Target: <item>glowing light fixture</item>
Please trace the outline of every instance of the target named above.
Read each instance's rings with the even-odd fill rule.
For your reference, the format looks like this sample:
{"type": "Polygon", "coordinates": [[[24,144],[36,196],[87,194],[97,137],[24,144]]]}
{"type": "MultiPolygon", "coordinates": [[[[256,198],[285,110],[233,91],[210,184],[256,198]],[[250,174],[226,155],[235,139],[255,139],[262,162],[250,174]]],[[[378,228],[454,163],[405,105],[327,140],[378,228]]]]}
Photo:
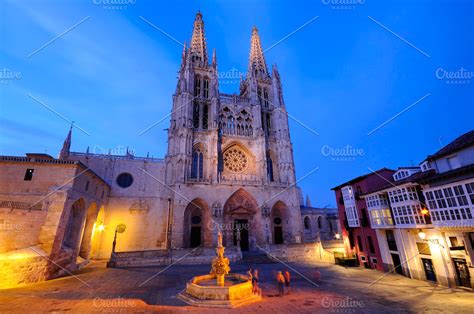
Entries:
{"type": "Polygon", "coordinates": [[[421,230],[420,230],[418,234],[419,238],[423,240],[426,238],[426,233],[421,230]]]}
{"type": "Polygon", "coordinates": [[[340,237],[341,237],[339,233],[336,233],[335,236],[336,239],[340,239],[340,237]]]}
{"type": "Polygon", "coordinates": [[[428,215],[429,213],[428,209],[426,207],[421,210],[422,215],[428,215]]]}
{"type": "Polygon", "coordinates": [[[101,223],[101,224],[98,225],[97,228],[98,231],[104,231],[105,229],[105,225],[101,223]]]}

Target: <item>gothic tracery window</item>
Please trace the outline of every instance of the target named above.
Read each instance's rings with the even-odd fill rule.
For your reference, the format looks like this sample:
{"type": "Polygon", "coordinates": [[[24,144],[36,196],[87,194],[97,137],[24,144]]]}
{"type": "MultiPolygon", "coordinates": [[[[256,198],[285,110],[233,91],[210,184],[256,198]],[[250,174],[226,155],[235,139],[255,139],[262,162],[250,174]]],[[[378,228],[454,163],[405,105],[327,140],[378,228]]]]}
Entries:
{"type": "Polygon", "coordinates": [[[199,105],[198,103],[194,103],[193,108],[193,127],[195,128],[199,128],[199,116],[200,110],[199,105]]]}
{"type": "Polygon", "coordinates": [[[200,96],[201,92],[201,79],[199,75],[197,75],[195,76],[194,87],[194,93],[196,97],[200,96]]]}
{"type": "Polygon", "coordinates": [[[224,156],[223,156],[225,168],[232,172],[236,173],[240,173],[246,170],[248,166],[248,160],[246,155],[243,151],[236,147],[233,147],[224,152],[224,156]]]}
{"type": "Polygon", "coordinates": [[[223,134],[243,136],[253,136],[252,119],[252,115],[247,109],[243,109],[239,112],[235,113],[227,107],[225,107],[220,111],[219,118],[219,124],[222,129],[223,134]]]}
{"type": "Polygon", "coordinates": [[[270,118],[270,114],[266,113],[268,114],[265,114],[266,119],[265,120],[265,133],[268,137],[270,134],[271,125],[270,118]]]}
{"type": "Polygon", "coordinates": [[[262,91],[261,87],[257,87],[257,91],[258,101],[261,106],[262,104],[262,91]]]}
{"type": "Polygon", "coordinates": [[[264,107],[267,108],[269,107],[269,95],[268,90],[269,89],[265,88],[263,93],[264,103],[264,107]]]}
{"type": "Polygon", "coordinates": [[[208,129],[208,105],[206,104],[204,104],[202,112],[202,128],[204,129],[208,129]]]}
{"type": "Polygon", "coordinates": [[[273,182],[274,180],[273,166],[273,162],[270,156],[268,154],[267,157],[267,175],[270,182],[273,182]]]}
{"type": "Polygon", "coordinates": [[[204,178],[203,177],[203,162],[203,153],[200,148],[198,148],[194,150],[192,157],[191,178],[200,179],[204,178]]]}
{"type": "Polygon", "coordinates": [[[205,78],[203,84],[204,82],[203,96],[204,98],[208,98],[209,96],[209,79],[207,78],[205,78]]]}

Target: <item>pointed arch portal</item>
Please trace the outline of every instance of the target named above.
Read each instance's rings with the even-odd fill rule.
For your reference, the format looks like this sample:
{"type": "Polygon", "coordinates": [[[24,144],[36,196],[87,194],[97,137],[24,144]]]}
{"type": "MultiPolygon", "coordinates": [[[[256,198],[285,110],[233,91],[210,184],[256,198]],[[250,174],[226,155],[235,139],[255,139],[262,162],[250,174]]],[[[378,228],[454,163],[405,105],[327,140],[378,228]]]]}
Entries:
{"type": "Polygon", "coordinates": [[[257,212],[259,212],[258,205],[254,197],[248,192],[242,188],[232,194],[224,204],[224,222],[225,230],[223,230],[225,245],[240,245],[241,251],[247,251],[256,248],[257,243],[263,243],[262,233],[256,230],[262,230],[261,222],[258,218],[257,212]]]}
{"type": "Polygon", "coordinates": [[[201,246],[210,247],[212,242],[212,237],[211,230],[207,227],[210,220],[210,211],[207,203],[203,200],[199,198],[196,198],[189,203],[186,207],[184,212],[183,247],[194,248],[201,246]]]}

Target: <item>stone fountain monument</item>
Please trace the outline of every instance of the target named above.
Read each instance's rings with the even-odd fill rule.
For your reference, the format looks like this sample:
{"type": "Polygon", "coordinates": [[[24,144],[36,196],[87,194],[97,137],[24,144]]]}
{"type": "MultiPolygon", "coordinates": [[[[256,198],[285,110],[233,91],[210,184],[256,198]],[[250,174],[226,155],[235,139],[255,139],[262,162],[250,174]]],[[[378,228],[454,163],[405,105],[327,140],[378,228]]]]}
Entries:
{"type": "Polygon", "coordinates": [[[229,260],[224,254],[225,248],[222,244],[222,235],[220,231],[218,234],[218,243],[216,249],[216,257],[213,259],[210,274],[193,277],[186,285],[186,289],[179,294],[178,298],[191,305],[203,307],[217,307],[232,308],[260,300],[261,296],[252,294],[252,283],[248,276],[240,274],[230,273],[229,260]]]}

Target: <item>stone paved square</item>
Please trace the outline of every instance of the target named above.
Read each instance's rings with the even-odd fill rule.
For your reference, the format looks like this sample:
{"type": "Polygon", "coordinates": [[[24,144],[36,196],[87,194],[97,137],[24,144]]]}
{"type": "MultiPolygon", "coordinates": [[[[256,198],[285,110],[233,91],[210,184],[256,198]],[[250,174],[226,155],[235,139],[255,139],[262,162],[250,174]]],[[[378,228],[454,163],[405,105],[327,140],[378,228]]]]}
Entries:
{"type": "Polygon", "coordinates": [[[274,278],[277,271],[287,268],[284,264],[269,262],[250,262],[245,259],[231,265],[232,272],[244,273],[251,266],[260,270],[263,299],[259,302],[229,310],[217,308],[202,308],[189,306],[175,297],[185,287],[185,283],[195,275],[209,273],[209,266],[176,265],[166,269],[162,267],[149,267],[126,269],[115,269],[105,268],[104,262],[95,262],[75,274],[77,278],[71,276],[36,284],[5,290],[0,295],[0,313],[35,312],[70,312],[77,313],[106,312],[113,313],[117,312],[196,313],[320,313],[404,313],[408,312],[439,313],[472,313],[474,300],[472,292],[444,287],[417,280],[409,279],[402,276],[389,274],[380,279],[384,274],[377,271],[358,268],[349,268],[328,264],[290,263],[289,266],[304,275],[306,279],[290,269],[292,276],[292,287],[291,294],[278,297],[274,278]],[[369,287],[369,283],[381,279],[375,284],[369,287]]]}

